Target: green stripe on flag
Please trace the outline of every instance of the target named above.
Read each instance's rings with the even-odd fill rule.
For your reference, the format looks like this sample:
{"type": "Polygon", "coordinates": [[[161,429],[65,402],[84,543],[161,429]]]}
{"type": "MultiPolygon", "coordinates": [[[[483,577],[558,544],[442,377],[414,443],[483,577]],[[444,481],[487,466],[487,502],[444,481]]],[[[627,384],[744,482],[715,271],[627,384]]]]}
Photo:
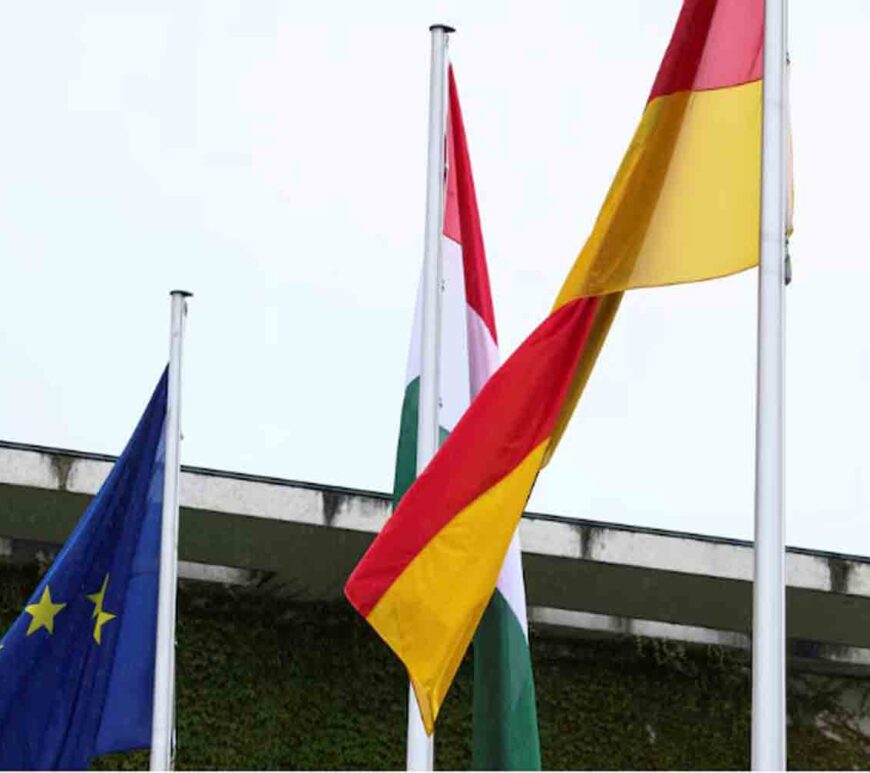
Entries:
{"type": "Polygon", "coordinates": [[[400,427],[395,469],[393,493],[393,509],[397,506],[401,498],[414,481],[416,477],[419,393],[420,389],[420,377],[418,376],[407,385],[403,401],[400,422],[400,427]]]}
{"type": "MultiPolygon", "coordinates": [[[[416,478],[419,396],[420,386],[420,376],[411,381],[406,388],[401,412],[399,440],[397,450],[392,501],[394,509],[416,478]]],[[[439,427],[439,447],[450,433],[443,427],[439,427]]]]}
{"type": "Polygon", "coordinates": [[[541,762],[534,685],[529,647],[522,627],[502,593],[496,589],[480,623],[474,641],[473,748],[472,767],[477,770],[540,770],[541,762]]]}

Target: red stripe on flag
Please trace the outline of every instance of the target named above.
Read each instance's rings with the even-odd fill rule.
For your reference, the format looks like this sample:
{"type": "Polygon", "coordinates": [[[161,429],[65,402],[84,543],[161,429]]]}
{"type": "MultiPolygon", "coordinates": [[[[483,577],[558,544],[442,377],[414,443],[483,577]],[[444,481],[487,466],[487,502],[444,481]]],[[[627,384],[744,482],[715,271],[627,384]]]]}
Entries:
{"type": "Polygon", "coordinates": [[[455,145],[450,106],[448,112],[446,132],[447,176],[445,196],[444,227],[443,234],[461,245],[462,239],[460,215],[460,207],[458,199],[458,187],[455,157],[455,145]]]}
{"type": "Polygon", "coordinates": [[[506,476],[552,433],[597,312],[600,300],[596,297],[575,300],[552,313],[526,340],[490,379],[431,462],[404,496],[393,514],[349,578],[345,590],[348,599],[363,616],[367,616],[398,576],[437,533],[468,505],[506,476]]]}
{"type": "Polygon", "coordinates": [[[450,188],[452,182],[455,193],[451,200],[454,211],[453,221],[445,216],[445,233],[462,244],[466,297],[467,304],[481,317],[491,334],[493,341],[497,343],[496,323],[490,289],[490,285],[474,184],[458,93],[452,66],[449,71],[449,104],[448,149],[449,157],[447,206],[445,211],[450,212],[451,203],[450,188]],[[460,233],[455,236],[457,223],[460,233]]]}
{"type": "Polygon", "coordinates": [[[764,0],[685,0],[669,45],[648,100],[679,91],[725,88],[761,79],[763,66],[763,26],[764,0]]]}

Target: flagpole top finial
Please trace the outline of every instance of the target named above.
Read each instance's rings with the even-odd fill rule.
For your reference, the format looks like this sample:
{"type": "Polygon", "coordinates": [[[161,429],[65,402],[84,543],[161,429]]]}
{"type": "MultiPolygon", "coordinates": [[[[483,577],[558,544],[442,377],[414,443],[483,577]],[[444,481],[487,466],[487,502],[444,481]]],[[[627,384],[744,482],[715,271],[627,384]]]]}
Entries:
{"type": "Polygon", "coordinates": [[[434,24],[429,27],[429,31],[441,30],[448,34],[455,32],[455,28],[445,24],[434,24]]]}
{"type": "Polygon", "coordinates": [[[185,290],[176,289],[169,292],[171,296],[178,295],[186,298],[193,297],[193,293],[185,290]]]}

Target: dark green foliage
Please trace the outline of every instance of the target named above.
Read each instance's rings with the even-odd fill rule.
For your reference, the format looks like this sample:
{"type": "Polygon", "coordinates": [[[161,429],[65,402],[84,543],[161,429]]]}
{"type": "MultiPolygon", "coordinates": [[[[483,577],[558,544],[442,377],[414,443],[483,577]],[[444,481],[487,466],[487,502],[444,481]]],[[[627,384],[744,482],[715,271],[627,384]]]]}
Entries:
{"type": "MultiPolygon", "coordinates": [[[[179,597],[178,642],[178,769],[403,769],[407,682],[403,671],[386,647],[345,604],[305,604],[246,591],[183,582],[179,597]]],[[[746,769],[749,763],[750,676],[744,657],[725,650],[638,639],[605,641],[533,637],[532,642],[544,767],[552,769],[746,769]]],[[[789,767],[804,769],[870,768],[867,738],[858,732],[856,718],[864,713],[863,691],[869,688],[863,680],[797,676],[790,683],[789,767]],[[858,697],[842,706],[843,689],[858,697]]],[[[466,769],[471,763],[471,666],[467,657],[439,720],[436,746],[438,768],[466,769]]],[[[30,566],[0,568],[0,629],[6,629],[37,582],[38,568],[30,566]]],[[[147,767],[146,752],[106,756],[95,764],[98,769],[141,769],[147,767]]]]}

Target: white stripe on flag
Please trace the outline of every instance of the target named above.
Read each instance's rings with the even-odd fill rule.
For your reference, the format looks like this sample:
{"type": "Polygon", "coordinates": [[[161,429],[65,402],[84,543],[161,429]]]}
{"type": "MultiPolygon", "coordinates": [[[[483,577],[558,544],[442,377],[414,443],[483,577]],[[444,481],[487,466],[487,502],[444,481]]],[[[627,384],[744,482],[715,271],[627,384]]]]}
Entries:
{"type": "Polygon", "coordinates": [[[471,402],[467,329],[466,299],[462,247],[451,238],[442,236],[442,275],[443,279],[440,366],[441,394],[440,425],[451,432],[471,402]]]}

